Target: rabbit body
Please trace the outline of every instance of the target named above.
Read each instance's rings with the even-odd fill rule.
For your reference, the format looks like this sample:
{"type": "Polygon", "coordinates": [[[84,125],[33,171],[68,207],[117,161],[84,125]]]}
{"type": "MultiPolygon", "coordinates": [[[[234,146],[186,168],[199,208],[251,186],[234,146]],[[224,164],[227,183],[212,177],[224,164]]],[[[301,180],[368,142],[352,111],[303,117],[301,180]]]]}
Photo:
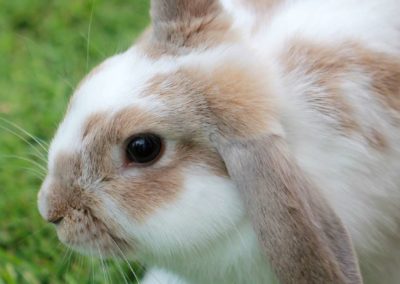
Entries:
{"type": "MultiPolygon", "coordinates": [[[[351,236],[360,260],[365,283],[398,283],[400,279],[400,182],[400,135],[398,122],[400,117],[395,100],[400,107],[400,18],[396,16],[400,9],[399,1],[307,1],[287,1],[272,8],[268,16],[234,1],[223,1],[226,10],[230,12],[235,20],[235,28],[239,28],[248,47],[266,64],[276,83],[286,135],[297,161],[313,180],[344,223],[351,236]],[[383,84],[381,89],[375,85],[377,78],[383,84]],[[381,78],[380,72],[388,72],[386,79],[381,78]],[[384,90],[392,85],[393,93],[384,90]]],[[[239,261],[230,280],[225,276],[214,283],[246,283],[245,279],[238,281],[241,275],[265,275],[247,281],[247,283],[267,283],[268,271],[263,271],[257,251],[256,238],[247,224],[238,228],[237,237],[242,236],[235,245],[226,239],[219,245],[224,252],[213,253],[202,262],[195,258],[195,264],[205,263],[204,269],[200,269],[194,283],[211,283],[222,269],[220,265],[239,261]],[[209,280],[203,275],[213,275],[209,280]],[[243,269],[251,272],[239,273],[243,269]],[[209,272],[214,268],[218,269],[213,273],[209,272]]]]}
{"type": "Polygon", "coordinates": [[[351,236],[359,257],[365,283],[396,283],[400,281],[398,269],[400,262],[399,238],[400,232],[400,178],[398,174],[400,169],[400,134],[397,122],[399,114],[394,101],[400,99],[400,19],[395,15],[400,9],[399,1],[293,1],[276,14],[252,39],[252,46],[268,62],[272,62],[272,69],[279,81],[285,129],[297,161],[313,180],[344,223],[351,236]],[[377,86],[377,80],[381,80],[382,88],[377,86]],[[393,86],[393,92],[384,90],[393,86]],[[389,72],[387,76],[379,72],[389,72]],[[339,67],[342,63],[349,66],[339,67]]]}
{"type": "MultiPolygon", "coordinates": [[[[87,79],[72,101],[69,114],[60,127],[50,151],[50,174],[39,195],[39,208],[44,218],[49,219],[51,190],[49,184],[53,183],[57,154],[82,142],[70,143],[79,136],[74,125],[82,125],[93,109],[111,107],[115,109],[137,100],[137,105],[153,112],[164,102],[157,104],[138,95],[133,99],[126,94],[146,85],[143,80],[158,72],[175,72],[181,66],[194,65],[207,70],[207,65],[218,66],[223,57],[233,66],[236,61],[251,70],[247,73],[267,82],[270,90],[265,96],[272,99],[280,124],[273,130],[284,137],[295,160],[339,218],[350,235],[357,254],[365,283],[399,283],[400,277],[400,137],[400,2],[396,0],[338,0],[248,1],[222,0],[223,9],[233,21],[230,30],[236,32],[235,43],[223,43],[214,48],[200,49],[167,59],[141,59],[141,42],[126,52],[107,61],[101,71],[87,79]],[[96,101],[91,105],[90,95],[96,101]]],[[[133,249],[134,257],[160,270],[154,270],[143,283],[153,283],[274,283],[276,277],[266,267],[266,260],[234,184],[227,176],[219,176],[203,165],[191,164],[180,171],[184,173],[184,190],[171,200],[163,203],[144,221],[132,220],[126,209],[133,205],[113,196],[114,191],[98,191],[95,203],[104,206],[92,210],[96,217],[113,223],[107,227],[113,232],[113,239],[134,239],[139,245],[133,249]],[[177,277],[166,274],[164,270],[170,271],[177,277]]],[[[166,157],[159,160],[166,165],[178,148],[173,142],[166,145],[166,157]]],[[[157,87],[154,92],[174,86],[172,80],[157,87]]],[[[129,177],[141,176],[140,168],[129,177]]],[[[66,237],[59,237],[67,244],[66,237]]],[[[82,250],[83,244],[75,249],[82,250]]],[[[180,89],[173,89],[177,95],[180,89]]]]}

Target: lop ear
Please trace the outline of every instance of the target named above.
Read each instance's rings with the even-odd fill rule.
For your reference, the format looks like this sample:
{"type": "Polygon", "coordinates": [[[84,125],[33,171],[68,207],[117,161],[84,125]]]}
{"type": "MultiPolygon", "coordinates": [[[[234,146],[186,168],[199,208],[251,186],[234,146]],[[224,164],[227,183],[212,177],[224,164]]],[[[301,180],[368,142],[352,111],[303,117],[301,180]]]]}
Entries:
{"type": "Polygon", "coordinates": [[[152,44],[158,46],[162,49],[164,53],[173,53],[182,52],[182,49],[189,48],[189,49],[201,47],[206,48],[219,42],[224,41],[227,37],[227,31],[230,26],[230,21],[223,11],[218,0],[151,0],[152,38],[152,44]]]}
{"type": "Polygon", "coordinates": [[[239,189],[244,200],[247,211],[252,222],[260,243],[281,283],[305,284],[348,283],[362,283],[357,260],[349,237],[342,223],[335,213],[324,200],[317,189],[299,167],[291,156],[287,145],[283,138],[275,135],[269,135],[245,141],[228,140],[219,134],[213,134],[211,139],[224,161],[231,177],[239,189]]]}

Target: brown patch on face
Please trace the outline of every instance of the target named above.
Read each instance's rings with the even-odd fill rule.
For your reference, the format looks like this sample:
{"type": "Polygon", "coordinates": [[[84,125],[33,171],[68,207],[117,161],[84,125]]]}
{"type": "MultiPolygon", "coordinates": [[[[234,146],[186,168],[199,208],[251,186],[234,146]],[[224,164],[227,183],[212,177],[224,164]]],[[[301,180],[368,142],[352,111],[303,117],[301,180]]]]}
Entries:
{"type": "Polygon", "coordinates": [[[53,221],[68,215],[71,208],[81,208],[80,200],[81,196],[80,186],[77,183],[77,177],[81,176],[82,168],[80,157],[78,155],[64,154],[59,154],[56,159],[54,166],[53,178],[51,184],[46,184],[47,187],[51,188],[50,192],[47,197],[48,209],[49,207],[48,217],[49,221],[53,221]]]}
{"type": "Polygon", "coordinates": [[[89,190],[90,186],[87,182],[82,180],[83,169],[82,158],[79,154],[71,154],[63,153],[58,155],[55,162],[54,171],[47,179],[48,181],[44,183],[44,187],[39,194],[40,198],[46,198],[47,216],[48,221],[53,222],[57,221],[57,234],[59,238],[63,243],[72,248],[81,252],[85,252],[90,251],[95,254],[101,251],[103,255],[115,255],[116,250],[118,254],[118,248],[127,248],[128,244],[124,239],[117,236],[114,232],[118,232],[114,224],[100,219],[104,214],[100,205],[98,196],[89,190]],[[48,193],[44,195],[43,191],[48,193]]]}
{"type": "MultiPolygon", "coordinates": [[[[82,157],[86,168],[83,172],[83,179],[89,183],[99,179],[103,181],[102,189],[129,213],[132,218],[139,221],[143,220],[155,210],[174,200],[183,189],[184,172],[191,166],[198,166],[205,167],[215,174],[221,176],[226,176],[226,171],[223,163],[219,156],[214,151],[198,141],[192,141],[186,132],[174,130],[182,129],[182,125],[177,125],[175,120],[150,113],[134,107],[130,107],[122,110],[111,117],[103,116],[103,114],[96,114],[88,119],[86,125],[90,125],[86,135],[82,157]],[[124,164],[124,151],[123,146],[126,140],[133,135],[148,132],[159,134],[167,143],[176,142],[174,153],[168,153],[171,160],[163,163],[163,157],[153,165],[145,167],[135,166],[130,169],[124,164]],[[120,153],[117,159],[121,161],[116,165],[113,161],[111,149],[119,148],[120,153]],[[137,173],[132,176],[128,175],[130,170],[137,173]]],[[[167,151],[171,151],[167,144],[167,151]]]]}
{"type": "Polygon", "coordinates": [[[146,30],[137,43],[137,47],[144,52],[143,53],[152,58],[158,58],[164,55],[180,55],[185,54],[194,49],[208,49],[224,43],[235,41],[238,36],[230,30],[232,19],[223,13],[218,1],[201,0],[199,1],[184,1],[172,1],[166,5],[156,4],[152,5],[152,27],[146,30]]]}
{"type": "Polygon", "coordinates": [[[211,85],[209,91],[204,94],[210,110],[216,119],[217,126],[221,133],[227,134],[238,137],[247,137],[256,136],[267,132],[277,119],[278,115],[275,102],[268,82],[268,78],[262,78],[254,74],[254,70],[247,69],[242,66],[236,66],[232,63],[219,66],[207,79],[211,80],[211,85]]]}
{"type": "MultiPolygon", "coordinates": [[[[174,118],[183,131],[194,134],[198,132],[200,136],[214,131],[218,131],[232,137],[245,137],[256,136],[267,131],[272,127],[277,118],[276,102],[268,94],[270,87],[266,79],[258,77],[246,67],[240,66],[235,66],[235,63],[219,65],[216,69],[202,70],[195,68],[184,68],[174,73],[157,75],[151,81],[146,93],[159,95],[175,112],[169,115],[174,118]]],[[[204,140],[208,141],[208,136],[204,140]]]]}
{"type": "Polygon", "coordinates": [[[118,205],[124,208],[124,212],[128,212],[136,220],[140,222],[144,221],[153,211],[168,204],[177,198],[184,188],[185,171],[192,166],[202,166],[208,168],[222,176],[227,175],[223,162],[216,153],[213,153],[203,146],[189,142],[182,141],[177,144],[173,158],[166,166],[157,166],[140,169],[141,173],[136,176],[129,177],[129,174],[120,177],[110,181],[104,190],[116,200],[118,205]]]}
{"type": "Polygon", "coordinates": [[[101,121],[105,120],[106,116],[104,113],[97,113],[93,115],[92,115],[86,120],[85,125],[83,128],[83,133],[82,135],[83,139],[90,133],[95,126],[101,124],[101,121]]]}
{"type": "Polygon", "coordinates": [[[360,133],[374,148],[382,150],[387,145],[385,137],[377,131],[369,132],[364,125],[355,118],[354,109],[346,98],[341,83],[355,75],[361,75],[371,78],[369,92],[377,97],[380,103],[386,108],[395,112],[400,112],[400,59],[389,55],[369,50],[354,43],[344,43],[336,47],[323,46],[308,42],[294,41],[289,46],[288,50],[283,53],[282,60],[287,73],[305,75],[312,81],[309,89],[314,91],[306,94],[305,100],[323,115],[334,119],[337,123],[335,128],[346,135],[356,132],[360,133]]]}

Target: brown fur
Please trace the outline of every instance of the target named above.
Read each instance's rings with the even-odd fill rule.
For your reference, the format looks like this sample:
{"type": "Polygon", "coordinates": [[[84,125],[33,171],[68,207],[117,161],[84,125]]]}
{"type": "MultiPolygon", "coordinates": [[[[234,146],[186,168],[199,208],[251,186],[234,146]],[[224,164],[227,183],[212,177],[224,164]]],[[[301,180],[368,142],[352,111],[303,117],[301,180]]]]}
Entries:
{"type": "Polygon", "coordinates": [[[336,119],[337,124],[332,126],[345,135],[351,135],[358,132],[375,150],[384,151],[388,146],[386,137],[376,129],[370,131],[371,126],[363,125],[363,121],[357,121],[353,108],[348,101],[340,86],[344,78],[349,77],[355,72],[361,72],[365,75],[371,77],[370,93],[375,95],[384,107],[391,111],[391,115],[398,121],[400,108],[400,60],[389,55],[365,49],[357,44],[347,42],[337,47],[330,47],[302,41],[296,41],[289,44],[288,50],[283,53],[282,59],[287,73],[305,72],[306,77],[313,78],[313,87],[319,89],[320,93],[307,93],[305,99],[315,109],[325,116],[336,119]]]}
{"type": "Polygon", "coordinates": [[[81,175],[82,171],[82,167],[80,159],[78,155],[71,155],[62,153],[58,155],[55,164],[53,175],[55,178],[50,185],[46,185],[51,188],[48,200],[49,207],[48,218],[49,221],[54,221],[67,215],[71,208],[81,208],[80,198],[81,192],[79,185],[76,182],[76,177],[81,175]]]}
{"type": "Polygon", "coordinates": [[[375,129],[371,129],[371,130],[367,132],[365,136],[367,139],[369,146],[377,150],[382,152],[387,150],[389,147],[389,143],[387,140],[387,139],[379,130],[375,129]]]}
{"type": "Polygon", "coordinates": [[[276,102],[268,95],[271,91],[268,83],[265,78],[259,78],[252,73],[250,68],[229,62],[221,65],[214,69],[206,70],[201,70],[197,68],[185,67],[176,72],[169,74],[160,74],[151,79],[146,94],[157,94],[175,111],[169,115],[176,120],[176,125],[186,125],[180,130],[189,134],[201,131],[200,135],[204,135],[204,127],[209,127],[221,132],[228,133],[233,136],[255,136],[272,127],[278,117],[276,102]]]}
{"type": "Polygon", "coordinates": [[[315,88],[321,91],[318,93],[309,93],[305,94],[305,100],[309,102],[311,106],[325,116],[336,119],[337,123],[334,127],[340,132],[346,134],[350,134],[354,131],[359,131],[360,127],[353,114],[353,109],[342,92],[340,86],[341,76],[351,68],[347,52],[320,46],[307,42],[296,41],[288,45],[288,50],[283,53],[282,60],[286,73],[292,74],[301,73],[297,76],[306,76],[313,79],[312,85],[309,89],[315,88]]]}
{"type": "Polygon", "coordinates": [[[158,58],[163,55],[178,55],[186,53],[194,49],[207,49],[223,43],[235,41],[237,37],[230,29],[232,21],[227,15],[223,13],[218,1],[204,0],[197,1],[183,0],[170,1],[156,0],[152,2],[152,27],[145,32],[139,40],[137,46],[148,56],[154,58],[158,58]]]}
{"type": "Polygon", "coordinates": [[[52,222],[56,221],[62,218],[62,225],[58,229],[58,235],[61,241],[69,246],[76,247],[90,247],[94,245],[93,240],[97,243],[95,249],[100,249],[104,255],[119,255],[118,251],[128,246],[127,242],[121,237],[114,235],[115,229],[114,224],[107,222],[100,217],[105,213],[98,210],[100,208],[98,199],[95,194],[90,194],[81,182],[79,178],[82,174],[81,157],[75,154],[59,154],[56,160],[55,171],[51,178],[51,183],[46,185],[50,188],[50,192],[47,198],[48,210],[48,220],[52,222]]]}
{"type": "Polygon", "coordinates": [[[195,141],[188,140],[186,133],[180,133],[176,134],[173,130],[175,126],[166,118],[159,117],[136,108],[128,108],[118,112],[114,117],[108,117],[102,113],[97,113],[88,118],[83,133],[84,145],[81,152],[73,155],[58,155],[56,165],[57,184],[52,184],[51,205],[52,219],[68,214],[69,210],[89,206],[81,200],[83,191],[100,179],[104,191],[111,196],[136,220],[143,220],[156,209],[173,200],[181,191],[183,187],[183,179],[185,170],[192,165],[202,165],[220,176],[227,176],[224,164],[215,151],[210,150],[208,146],[195,141]],[[124,152],[123,146],[126,139],[135,133],[152,132],[158,133],[170,143],[170,139],[174,139],[177,143],[172,160],[149,167],[139,167],[140,175],[133,177],[126,175],[121,175],[121,171],[125,171],[124,152]],[[116,145],[121,153],[117,159],[122,162],[116,163],[112,157],[111,149],[116,145]],[[75,181],[80,181],[79,185],[75,181]]]}
{"type": "Polygon", "coordinates": [[[281,283],[312,284],[329,283],[333,284],[346,283],[362,283],[357,261],[350,239],[340,220],[326,202],[319,194],[319,190],[309,181],[291,156],[285,141],[281,137],[267,134],[255,139],[226,139],[219,136],[214,136],[214,144],[225,161],[229,173],[242,195],[249,215],[262,247],[268,257],[281,283]]]}
{"type": "Polygon", "coordinates": [[[93,115],[92,115],[87,119],[83,128],[83,132],[82,137],[84,140],[85,138],[92,130],[92,129],[104,119],[105,115],[104,113],[97,113],[93,115]]]}
{"type": "Polygon", "coordinates": [[[361,47],[356,47],[360,60],[362,66],[372,79],[372,93],[376,95],[378,98],[386,107],[395,111],[398,118],[400,110],[400,59],[383,53],[373,52],[361,47]]]}

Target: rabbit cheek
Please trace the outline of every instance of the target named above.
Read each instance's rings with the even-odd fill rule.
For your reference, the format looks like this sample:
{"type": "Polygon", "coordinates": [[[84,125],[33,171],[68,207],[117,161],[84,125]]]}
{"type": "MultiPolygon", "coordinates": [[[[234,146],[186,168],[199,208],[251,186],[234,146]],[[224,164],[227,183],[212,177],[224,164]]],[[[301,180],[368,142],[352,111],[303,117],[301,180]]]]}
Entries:
{"type": "Polygon", "coordinates": [[[182,186],[182,175],[178,169],[171,168],[169,169],[163,169],[162,174],[153,172],[141,176],[140,178],[136,177],[133,179],[127,178],[113,182],[113,184],[104,189],[104,193],[108,196],[112,197],[116,202],[118,207],[122,209],[130,218],[139,222],[142,222],[153,212],[164,205],[175,199],[181,190],[182,186]]]}

